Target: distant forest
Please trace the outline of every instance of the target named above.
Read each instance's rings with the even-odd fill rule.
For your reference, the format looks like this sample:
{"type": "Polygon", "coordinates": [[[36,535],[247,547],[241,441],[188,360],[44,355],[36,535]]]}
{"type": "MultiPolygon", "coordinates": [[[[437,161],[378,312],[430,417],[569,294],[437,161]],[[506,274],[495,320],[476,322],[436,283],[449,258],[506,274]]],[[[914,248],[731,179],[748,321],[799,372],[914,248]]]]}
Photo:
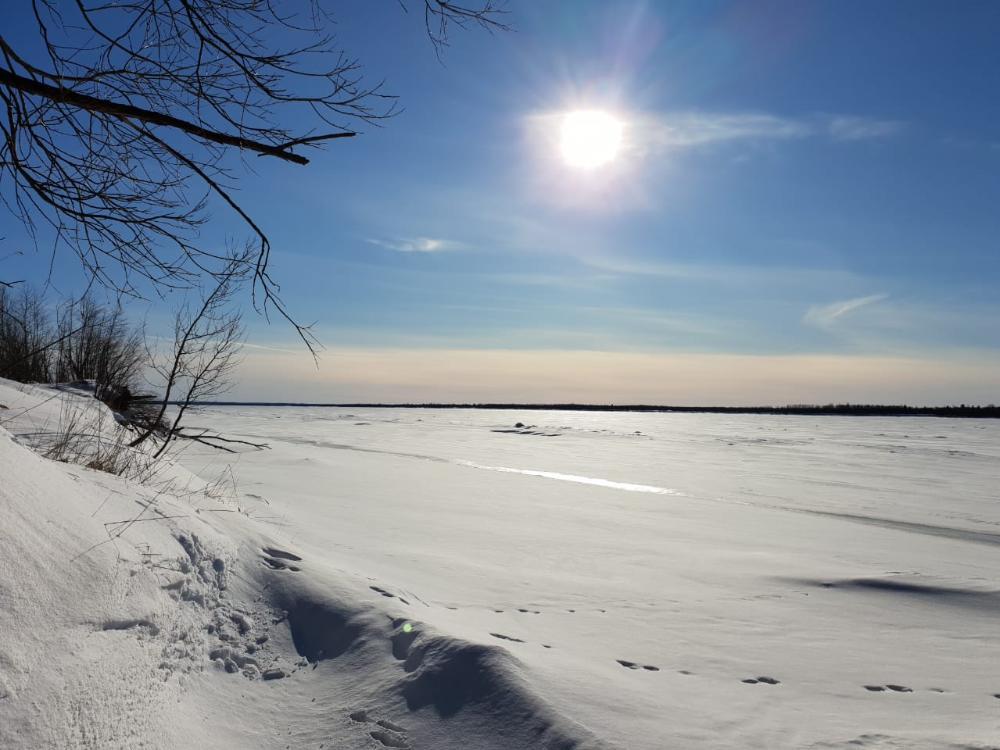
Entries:
{"type": "Polygon", "coordinates": [[[318,407],[364,408],[454,409],[530,410],[549,411],[632,412],[657,412],[792,415],[887,416],[923,416],[969,418],[1000,418],[1000,406],[991,404],[986,406],[961,405],[953,406],[925,406],[862,404],[849,404],[726,407],[718,406],[678,406],[635,404],[631,405],[599,404],[573,404],[467,403],[463,404],[441,403],[402,403],[390,404],[368,403],[303,403],[281,402],[204,402],[203,405],[318,407]]]}

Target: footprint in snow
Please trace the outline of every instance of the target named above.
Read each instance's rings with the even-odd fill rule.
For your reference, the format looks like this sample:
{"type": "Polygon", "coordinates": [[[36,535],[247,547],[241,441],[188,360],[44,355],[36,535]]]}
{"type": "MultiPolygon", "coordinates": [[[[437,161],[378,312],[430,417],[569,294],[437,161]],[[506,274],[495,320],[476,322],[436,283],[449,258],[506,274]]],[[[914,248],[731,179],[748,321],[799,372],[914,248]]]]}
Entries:
{"type": "Polygon", "coordinates": [[[288,570],[294,572],[298,572],[302,569],[297,566],[290,565],[284,561],[276,558],[264,556],[263,563],[273,570],[288,570]]]}
{"type": "Polygon", "coordinates": [[[520,643],[525,643],[525,641],[521,639],[499,633],[494,633],[490,633],[491,636],[499,639],[504,640],[520,643]]]}
{"type": "Polygon", "coordinates": [[[907,693],[913,692],[912,688],[906,686],[894,684],[887,684],[885,685],[865,685],[864,687],[867,691],[874,692],[885,692],[887,689],[894,692],[907,693]]]}
{"type": "Polygon", "coordinates": [[[412,748],[407,738],[407,730],[403,727],[388,720],[382,719],[375,720],[365,709],[350,713],[349,717],[352,721],[362,724],[374,723],[378,727],[369,731],[369,735],[385,747],[407,749],[412,748]]]}
{"type": "Polygon", "coordinates": [[[369,588],[384,597],[389,598],[395,598],[404,604],[409,605],[409,601],[403,597],[397,594],[394,594],[380,587],[374,585],[370,585],[369,588]]]}
{"type": "Polygon", "coordinates": [[[292,562],[300,562],[302,558],[292,553],[277,548],[269,547],[263,547],[262,551],[264,555],[263,562],[269,567],[274,570],[289,570],[295,572],[302,570],[297,566],[290,564],[292,562]]]}
{"type": "Polygon", "coordinates": [[[297,562],[302,561],[301,557],[290,552],[272,547],[265,547],[261,549],[263,553],[268,556],[285,560],[297,562]]]}
{"type": "Polygon", "coordinates": [[[759,676],[755,678],[747,678],[742,680],[743,683],[748,684],[762,684],[775,685],[780,684],[780,681],[772,677],[766,676],[759,676]]]}
{"type": "Polygon", "coordinates": [[[642,665],[626,660],[617,659],[616,661],[622,666],[631,670],[640,670],[640,669],[653,672],[660,671],[658,667],[651,665],[642,665]]]}

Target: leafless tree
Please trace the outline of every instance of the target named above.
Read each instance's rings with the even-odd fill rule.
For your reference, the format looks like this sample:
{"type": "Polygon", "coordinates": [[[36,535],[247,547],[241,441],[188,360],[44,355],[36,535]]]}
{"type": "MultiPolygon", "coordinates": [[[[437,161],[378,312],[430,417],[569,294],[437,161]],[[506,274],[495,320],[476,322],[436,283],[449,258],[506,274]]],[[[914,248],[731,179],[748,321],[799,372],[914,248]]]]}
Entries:
{"type": "MultiPolygon", "coordinates": [[[[226,156],[236,151],[302,165],[309,162],[303,151],[333,140],[355,136],[354,124],[376,122],[393,114],[395,101],[379,84],[366,85],[358,60],[341,50],[329,32],[334,23],[321,0],[20,0],[38,34],[36,41],[0,36],[0,198],[39,242],[42,232],[53,239],[53,260],[60,251],[71,251],[96,282],[119,293],[142,296],[145,289],[190,288],[207,278],[222,283],[230,272],[229,259],[198,240],[207,204],[213,197],[238,215],[255,239],[255,250],[246,260],[255,308],[267,315],[273,310],[291,322],[310,349],[314,343],[307,327],[294,322],[267,267],[271,245],[261,224],[241,207],[232,193],[236,162],[226,156]]],[[[475,5],[439,0],[422,0],[426,30],[437,50],[446,44],[450,25],[503,28],[495,0],[477,0],[475,5]]]]}
{"type": "Polygon", "coordinates": [[[219,443],[230,441],[206,430],[198,432],[185,431],[183,420],[191,406],[222,394],[230,388],[232,371],[237,365],[244,332],[239,308],[235,306],[235,300],[249,272],[246,260],[251,250],[233,258],[212,290],[196,304],[182,306],[175,316],[173,343],[165,354],[158,355],[151,350],[150,358],[157,382],[152,383],[163,392],[161,401],[138,436],[130,443],[133,448],[155,435],[164,440],[154,453],[154,457],[159,457],[174,438],[183,437],[219,447],[219,443]],[[168,418],[168,409],[172,404],[176,409],[168,418]]]}
{"type": "Polygon", "coordinates": [[[15,290],[0,285],[0,376],[23,382],[48,382],[51,372],[51,361],[49,350],[52,339],[51,326],[42,297],[28,286],[15,290]]]}
{"type": "Polygon", "coordinates": [[[142,329],[129,323],[120,305],[110,306],[100,304],[89,294],[80,299],[72,301],[62,307],[58,317],[58,342],[55,346],[54,375],[57,382],[90,380],[94,382],[94,396],[118,410],[129,408],[132,395],[141,376],[145,361],[142,329]]]}

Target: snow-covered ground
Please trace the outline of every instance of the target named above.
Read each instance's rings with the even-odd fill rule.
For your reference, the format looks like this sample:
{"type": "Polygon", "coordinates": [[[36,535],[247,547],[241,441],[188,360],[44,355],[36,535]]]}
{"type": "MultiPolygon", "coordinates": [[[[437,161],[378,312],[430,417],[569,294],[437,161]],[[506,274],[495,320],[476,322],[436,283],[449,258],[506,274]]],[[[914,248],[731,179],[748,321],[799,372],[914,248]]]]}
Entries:
{"type": "MultiPolygon", "coordinates": [[[[271,450],[241,456],[234,468],[242,487],[310,562],[323,560],[359,580],[397,617],[411,619],[469,642],[502,646],[532,692],[600,737],[628,748],[692,747],[971,746],[1000,742],[1000,579],[1000,426],[994,421],[542,412],[229,408],[211,409],[198,418],[231,434],[268,441],[271,450]]],[[[186,464],[222,465],[227,458],[202,455],[186,464]]]]}
{"type": "MultiPolygon", "coordinates": [[[[989,748],[1000,744],[1000,423],[943,419],[218,407],[200,411],[191,422],[271,446],[227,455],[192,446],[147,486],[39,458],[0,434],[0,743],[3,747],[582,748],[989,748]],[[78,556],[140,510],[153,497],[161,520],[134,524],[112,542],[78,556]]],[[[0,387],[0,424],[26,440],[44,407],[16,419],[17,403],[41,396],[0,387]]]]}

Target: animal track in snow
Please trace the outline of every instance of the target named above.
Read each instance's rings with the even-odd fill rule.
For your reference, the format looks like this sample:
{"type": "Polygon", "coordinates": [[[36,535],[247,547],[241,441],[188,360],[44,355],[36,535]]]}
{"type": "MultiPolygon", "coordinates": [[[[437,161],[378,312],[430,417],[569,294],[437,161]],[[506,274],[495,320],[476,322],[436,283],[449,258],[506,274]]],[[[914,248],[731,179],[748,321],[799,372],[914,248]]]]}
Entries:
{"type": "Polygon", "coordinates": [[[631,670],[642,670],[654,672],[660,671],[659,667],[651,665],[642,665],[630,661],[619,659],[615,660],[622,666],[631,670]]]}
{"type": "Polygon", "coordinates": [[[759,676],[755,678],[747,678],[742,680],[743,683],[748,684],[760,684],[775,685],[780,684],[780,680],[767,676],[759,676]]]}
{"type": "Polygon", "coordinates": [[[370,585],[368,588],[384,597],[397,599],[404,604],[409,605],[409,601],[398,594],[394,594],[378,586],[370,585]]]}
{"type": "Polygon", "coordinates": [[[499,639],[504,640],[520,643],[525,643],[524,639],[521,639],[499,633],[495,633],[491,632],[490,634],[491,636],[499,639]]]}
{"type": "Polygon", "coordinates": [[[888,684],[884,685],[865,685],[864,687],[867,691],[874,692],[884,692],[888,689],[890,691],[902,693],[909,693],[913,692],[912,688],[906,686],[895,684],[888,684]]]}

